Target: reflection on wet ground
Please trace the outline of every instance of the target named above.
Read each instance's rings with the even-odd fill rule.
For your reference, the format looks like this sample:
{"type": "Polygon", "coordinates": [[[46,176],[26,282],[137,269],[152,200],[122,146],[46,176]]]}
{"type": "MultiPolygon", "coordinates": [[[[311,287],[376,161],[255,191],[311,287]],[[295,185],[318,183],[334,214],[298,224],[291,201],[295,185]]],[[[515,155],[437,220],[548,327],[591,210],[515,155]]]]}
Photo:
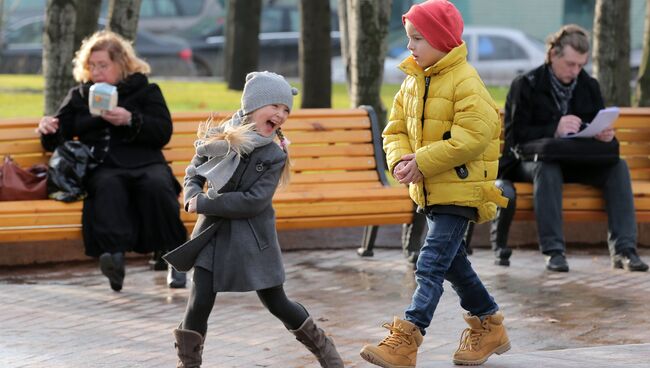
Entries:
{"type": "MultiPolygon", "coordinates": [[[[108,362],[121,367],[151,367],[174,366],[174,355],[170,332],[177,324],[184,311],[188,290],[171,290],[165,287],[165,273],[149,271],[145,258],[129,259],[124,290],[120,293],[111,292],[105,280],[92,262],[0,270],[0,308],[7,318],[0,323],[0,366],[11,366],[18,361],[28,361],[25,366],[62,367],[98,366],[108,362]],[[34,354],[31,348],[37,342],[40,354],[34,354]],[[61,343],[71,347],[65,353],[60,350],[61,343]]],[[[545,271],[543,257],[535,250],[517,250],[513,256],[511,267],[493,266],[491,251],[478,249],[470,260],[506,316],[506,322],[513,345],[511,354],[604,345],[650,343],[650,273],[632,273],[611,269],[608,255],[601,250],[571,251],[567,255],[572,271],[568,273],[552,273],[545,271]]],[[[346,367],[370,367],[358,357],[358,349],[365,343],[379,341],[386,332],[380,326],[394,315],[401,316],[415,288],[412,270],[396,249],[377,249],[373,258],[359,258],[352,249],[285,252],[286,279],[285,288],[290,297],[304,304],[316,319],[333,337],[346,361],[346,367]]],[[[219,295],[211,319],[205,353],[206,366],[250,367],[255,366],[282,367],[314,366],[314,360],[261,305],[254,293],[225,293],[219,295]]],[[[420,351],[420,361],[448,361],[464,326],[457,296],[447,283],[444,293],[420,351]]],[[[642,250],[640,254],[648,260],[650,251],[642,250]]]]}

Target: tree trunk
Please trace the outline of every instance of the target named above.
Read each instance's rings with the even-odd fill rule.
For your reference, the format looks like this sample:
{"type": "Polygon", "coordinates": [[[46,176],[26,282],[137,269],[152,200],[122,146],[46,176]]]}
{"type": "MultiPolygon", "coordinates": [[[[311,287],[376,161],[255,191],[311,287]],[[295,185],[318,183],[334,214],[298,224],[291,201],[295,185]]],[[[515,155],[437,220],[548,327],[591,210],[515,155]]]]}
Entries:
{"type": "Polygon", "coordinates": [[[122,36],[126,39],[131,41],[135,41],[140,10],[141,0],[110,0],[108,8],[108,17],[107,21],[108,25],[108,29],[122,36]]]}
{"type": "Polygon", "coordinates": [[[97,25],[100,13],[101,3],[100,1],[77,0],[77,21],[75,35],[75,45],[74,49],[78,50],[83,40],[97,31],[98,27],[97,25]]]}
{"type": "Polygon", "coordinates": [[[44,110],[47,115],[55,113],[68,91],[75,83],[72,74],[72,60],[83,39],[96,31],[101,3],[83,0],[47,0],[43,39],[43,74],[45,78],[45,103],[44,110]]]}
{"type": "Polygon", "coordinates": [[[261,12],[261,0],[229,0],[226,27],[225,52],[225,77],[229,89],[238,90],[243,90],[246,74],[256,70],[258,65],[259,45],[260,20],[261,12]]]}
{"type": "Polygon", "coordinates": [[[630,0],[596,0],[594,24],[594,43],[593,57],[594,75],[599,81],[603,96],[607,105],[630,106],[630,68],[629,64],[630,52],[630,22],[629,18],[630,6],[630,0]]]}
{"type": "Polygon", "coordinates": [[[385,125],[386,119],[386,109],[382,102],[380,94],[383,76],[383,66],[387,48],[387,38],[391,6],[391,0],[348,0],[347,16],[348,22],[350,61],[350,92],[351,105],[355,107],[361,105],[371,105],[376,111],[380,124],[385,125]]]}
{"type": "Polygon", "coordinates": [[[300,0],[301,24],[301,34],[299,46],[300,77],[302,82],[302,108],[331,108],[331,94],[332,90],[331,71],[331,62],[330,7],[329,0],[300,0]]]}
{"type": "Polygon", "coordinates": [[[75,84],[72,76],[72,60],[75,50],[75,30],[77,17],[76,8],[76,0],[47,0],[43,39],[43,72],[45,79],[45,114],[49,115],[54,113],[70,88],[75,84]]]}
{"type": "Polygon", "coordinates": [[[636,106],[643,107],[650,107],[650,0],[646,0],[646,8],[643,53],[639,69],[639,73],[636,85],[636,92],[635,96],[636,106]]]}
{"type": "Polygon", "coordinates": [[[348,96],[351,93],[350,88],[350,71],[351,57],[349,47],[348,17],[347,11],[349,5],[347,0],[338,0],[338,9],[339,29],[340,37],[341,57],[345,73],[348,90],[348,96]]]}

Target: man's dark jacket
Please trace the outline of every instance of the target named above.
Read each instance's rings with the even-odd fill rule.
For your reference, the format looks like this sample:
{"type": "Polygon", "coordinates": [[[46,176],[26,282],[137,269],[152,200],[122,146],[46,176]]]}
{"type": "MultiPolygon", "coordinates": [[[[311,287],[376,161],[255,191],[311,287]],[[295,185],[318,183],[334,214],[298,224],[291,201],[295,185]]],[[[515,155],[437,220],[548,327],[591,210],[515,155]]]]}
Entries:
{"type": "MultiPolygon", "coordinates": [[[[546,137],[553,137],[562,114],[555,103],[552,93],[550,67],[545,64],[529,72],[516,78],[512,83],[506,100],[504,121],[505,133],[505,143],[499,163],[499,177],[507,179],[509,171],[516,166],[519,162],[511,150],[519,144],[546,137]]],[[[576,115],[584,122],[590,122],[604,105],[598,82],[582,70],[577,78],[577,82],[566,115],[576,115]]]]}

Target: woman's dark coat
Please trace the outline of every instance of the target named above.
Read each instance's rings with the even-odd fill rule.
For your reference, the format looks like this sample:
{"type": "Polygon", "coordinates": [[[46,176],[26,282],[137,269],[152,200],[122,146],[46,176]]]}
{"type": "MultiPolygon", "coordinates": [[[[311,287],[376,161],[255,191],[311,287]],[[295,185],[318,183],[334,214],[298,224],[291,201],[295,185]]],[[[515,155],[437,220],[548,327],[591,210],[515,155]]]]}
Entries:
{"type": "MultiPolygon", "coordinates": [[[[181,189],[166,161],[161,149],[170,141],[173,130],[171,116],[161,91],[157,85],[149,82],[145,75],[136,72],[117,84],[118,96],[118,105],[132,113],[131,126],[114,126],[100,117],[91,115],[88,106],[89,89],[92,83],[80,84],[70,90],[55,116],[59,119],[59,129],[55,134],[41,135],[41,143],[46,150],[52,151],[62,142],[76,138],[90,147],[96,158],[102,162],[96,169],[88,174],[85,181],[89,187],[100,187],[107,177],[122,171],[126,188],[134,188],[137,178],[149,177],[159,189],[154,194],[157,203],[138,205],[132,199],[125,203],[121,200],[109,201],[119,213],[128,213],[129,223],[128,228],[108,222],[100,225],[95,219],[99,210],[112,212],[112,208],[98,208],[92,195],[85,199],[82,218],[84,241],[87,256],[97,256],[106,251],[113,252],[136,251],[141,253],[172,249],[186,240],[186,231],[180,219],[178,197],[181,189]]],[[[142,193],[136,193],[131,189],[120,198],[138,196],[142,197],[142,193]]]]}

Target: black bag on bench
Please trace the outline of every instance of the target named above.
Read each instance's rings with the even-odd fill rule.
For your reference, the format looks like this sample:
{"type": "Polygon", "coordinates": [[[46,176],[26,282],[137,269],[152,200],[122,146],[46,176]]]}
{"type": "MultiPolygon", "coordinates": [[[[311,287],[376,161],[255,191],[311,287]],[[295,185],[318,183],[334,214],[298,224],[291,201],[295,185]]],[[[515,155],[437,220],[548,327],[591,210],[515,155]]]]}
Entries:
{"type": "Polygon", "coordinates": [[[591,138],[542,138],[518,145],[515,151],[517,156],[524,161],[533,161],[556,162],[569,165],[611,165],[619,162],[619,143],[616,138],[609,142],[604,142],[591,138]]]}

